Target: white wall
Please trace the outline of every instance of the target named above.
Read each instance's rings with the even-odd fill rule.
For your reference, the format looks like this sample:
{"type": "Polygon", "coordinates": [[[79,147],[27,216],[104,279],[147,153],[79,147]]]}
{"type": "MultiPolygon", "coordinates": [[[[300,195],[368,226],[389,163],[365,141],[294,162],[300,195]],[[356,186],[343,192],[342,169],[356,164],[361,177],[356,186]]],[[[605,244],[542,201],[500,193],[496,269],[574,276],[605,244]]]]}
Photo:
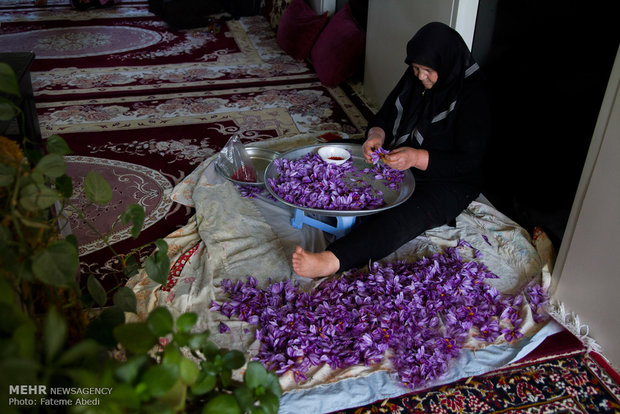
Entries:
{"type": "Polygon", "coordinates": [[[620,143],[620,49],[612,71],[571,213],[559,252],[553,275],[554,298],[558,299],[584,323],[590,328],[590,336],[602,347],[603,353],[617,369],[620,365],[620,143]]]}
{"type": "Polygon", "coordinates": [[[478,0],[458,0],[456,19],[453,26],[455,29],[461,35],[471,52],[476,24],[478,5],[478,0]]]}
{"type": "Polygon", "coordinates": [[[320,14],[327,11],[331,17],[334,13],[336,8],[336,0],[308,0],[308,3],[313,10],[320,14]]]}
{"type": "Polygon", "coordinates": [[[432,21],[439,21],[449,25],[459,31],[470,48],[473,37],[478,0],[369,0],[365,71],[364,76],[364,95],[374,107],[379,107],[405,71],[406,44],[415,33],[424,25],[432,21]]]}

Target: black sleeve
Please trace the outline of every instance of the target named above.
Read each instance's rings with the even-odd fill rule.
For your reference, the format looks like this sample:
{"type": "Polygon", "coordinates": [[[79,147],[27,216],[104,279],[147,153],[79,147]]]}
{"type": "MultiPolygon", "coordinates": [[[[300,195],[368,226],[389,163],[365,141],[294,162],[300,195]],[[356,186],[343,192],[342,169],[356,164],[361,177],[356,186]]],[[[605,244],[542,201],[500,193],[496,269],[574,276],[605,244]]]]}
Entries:
{"type": "Polygon", "coordinates": [[[460,102],[457,109],[451,126],[454,142],[453,148],[447,149],[429,149],[429,164],[425,174],[429,177],[452,177],[465,176],[475,172],[482,166],[486,148],[491,134],[491,124],[490,109],[486,91],[482,86],[473,91],[460,102]]]}
{"type": "Polygon", "coordinates": [[[380,127],[385,131],[386,137],[384,147],[388,147],[391,142],[392,142],[393,138],[392,130],[396,114],[395,109],[395,102],[401,92],[407,76],[412,76],[411,72],[412,68],[408,68],[394,88],[390,93],[379,110],[369,122],[366,133],[366,138],[370,129],[374,127],[380,127]]]}

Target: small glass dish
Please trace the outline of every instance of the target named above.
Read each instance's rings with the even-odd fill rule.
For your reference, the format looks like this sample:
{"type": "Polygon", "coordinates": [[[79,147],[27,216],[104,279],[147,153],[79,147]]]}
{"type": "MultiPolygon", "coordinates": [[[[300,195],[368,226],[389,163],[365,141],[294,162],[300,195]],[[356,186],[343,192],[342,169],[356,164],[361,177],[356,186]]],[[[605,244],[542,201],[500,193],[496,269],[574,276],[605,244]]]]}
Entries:
{"type": "Polygon", "coordinates": [[[345,162],[350,158],[351,154],[345,149],[341,147],[337,146],[323,146],[318,149],[318,154],[325,162],[337,165],[343,164],[345,162]]]}

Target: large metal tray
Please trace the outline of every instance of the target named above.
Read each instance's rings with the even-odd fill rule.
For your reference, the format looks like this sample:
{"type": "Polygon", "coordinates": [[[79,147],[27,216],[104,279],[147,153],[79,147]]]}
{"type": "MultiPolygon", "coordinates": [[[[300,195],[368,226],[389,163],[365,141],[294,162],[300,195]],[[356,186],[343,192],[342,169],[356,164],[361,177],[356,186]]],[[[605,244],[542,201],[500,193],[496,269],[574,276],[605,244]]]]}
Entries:
{"type": "Polygon", "coordinates": [[[240,185],[253,186],[263,186],[264,173],[269,163],[275,159],[280,155],[278,152],[258,147],[245,147],[246,152],[256,170],[257,176],[257,182],[249,182],[236,180],[231,178],[230,174],[221,167],[217,161],[215,163],[215,170],[222,176],[230,181],[240,185]]]}
{"type": "MultiPolygon", "coordinates": [[[[328,210],[311,208],[300,206],[287,202],[277,195],[270,185],[268,179],[278,179],[277,169],[272,160],[265,170],[264,178],[265,186],[274,197],[281,202],[287,205],[306,212],[318,215],[333,217],[344,216],[361,216],[373,214],[389,209],[401,204],[409,198],[413,193],[415,186],[415,181],[413,175],[410,170],[404,171],[405,176],[399,190],[394,190],[387,187],[381,182],[368,175],[363,178],[375,188],[383,192],[385,205],[379,208],[364,210],[328,210]]],[[[306,146],[294,149],[281,154],[276,158],[282,158],[292,160],[298,159],[311,152],[317,152],[320,147],[334,145],[350,151],[353,159],[353,166],[360,171],[373,165],[366,162],[363,156],[361,144],[329,143],[323,144],[306,146]]]]}

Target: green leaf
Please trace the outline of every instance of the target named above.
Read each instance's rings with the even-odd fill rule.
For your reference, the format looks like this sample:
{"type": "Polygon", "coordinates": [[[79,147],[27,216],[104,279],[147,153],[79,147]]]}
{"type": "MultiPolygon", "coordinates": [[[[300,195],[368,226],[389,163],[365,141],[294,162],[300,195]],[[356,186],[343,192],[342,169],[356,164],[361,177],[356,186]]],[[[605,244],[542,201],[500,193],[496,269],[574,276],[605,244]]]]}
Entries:
{"type": "Polygon", "coordinates": [[[153,366],[146,371],[142,377],[142,381],[146,384],[148,390],[153,397],[159,397],[165,394],[176,382],[179,375],[179,368],[175,365],[163,364],[161,365],[153,366]]]}
{"type": "Polygon", "coordinates": [[[110,347],[116,347],[117,341],[113,333],[114,328],[124,323],[125,319],[125,314],[118,307],[110,307],[105,310],[87,326],[86,337],[91,338],[103,345],[110,347]]]}
{"type": "Polygon", "coordinates": [[[178,347],[174,346],[166,346],[164,350],[162,361],[163,364],[179,365],[183,357],[180,352],[178,347]]]}
{"type": "Polygon", "coordinates": [[[17,108],[12,102],[4,98],[0,98],[0,121],[10,121],[15,118],[18,113],[17,108]]]}
{"type": "Polygon", "coordinates": [[[206,346],[208,339],[210,335],[208,331],[201,333],[191,334],[188,339],[188,346],[193,350],[197,350],[201,349],[205,346],[206,346]]]}
{"type": "Polygon", "coordinates": [[[172,316],[170,312],[167,308],[163,307],[158,307],[152,311],[148,316],[146,322],[147,325],[153,334],[158,337],[163,337],[173,332],[174,321],[172,316]]]}
{"type": "MultiPolygon", "coordinates": [[[[163,395],[159,398],[159,402],[165,406],[161,408],[163,408],[170,410],[170,414],[174,414],[180,412],[184,412],[186,398],[187,396],[187,387],[180,378],[179,378],[171,388],[163,395]]],[[[161,410],[159,406],[155,411],[156,414],[162,413],[162,409],[161,410]]]]}
{"type": "Polygon", "coordinates": [[[279,406],[279,398],[269,391],[259,397],[260,405],[264,410],[266,414],[277,414],[279,406]]]}
{"type": "Polygon", "coordinates": [[[137,379],[141,369],[148,360],[148,356],[144,355],[137,355],[137,356],[130,358],[116,369],[114,372],[116,377],[121,381],[127,383],[133,383],[137,379]]]}
{"type": "Polygon", "coordinates": [[[126,277],[129,278],[133,276],[138,273],[140,266],[134,255],[130,255],[125,258],[124,263],[123,271],[126,277]]]}
{"type": "Polygon", "coordinates": [[[34,183],[40,186],[44,186],[45,184],[45,177],[42,172],[34,170],[33,169],[29,177],[34,183]]]}
{"type": "Polygon", "coordinates": [[[66,170],[66,165],[63,156],[56,154],[46,154],[36,165],[34,170],[52,178],[56,178],[61,176],[65,174],[66,170]]]}
{"type": "Polygon", "coordinates": [[[225,367],[229,369],[237,369],[242,367],[245,363],[245,358],[242,352],[236,350],[232,350],[228,352],[223,356],[223,362],[225,367]]]}
{"type": "Polygon", "coordinates": [[[47,314],[44,321],[44,340],[46,361],[51,361],[64,344],[67,336],[67,324],[64,318],[58,312],[55,308],[51,308],[47,314]]]}
{"type": "Polygon", "coordinates": [[[178,332],[173,334],[173,340],[179,347],[184,347],[188,346],[188,344],[189,338],[191,334],[189,333],[178,332]]]}
{"type": "Polygon", "coordinates": [[[215,397],[208,402],[203,409],[202,414],[241,414],[242,412],[236,400],[232,395],[228,394],[220,394],[215,397]]]}
{"type": "Polygon", "coordinates": [[[145,217],[145,212],[142,206],[135,204],[130,204],[120,216],[121,222],[124,226],[131,222],[132,226],[131,233],[133,238],[136,239],[139,235],[142,229],[144,223],[145,217]]]}
{"type": "Polygon", "coordinates": [[[74,285],[76,280],[76,276],[79,266],[78,253],[73,244],[65,240],[59,240],[50,244],[33,258],[32,269],[35,276],[44,283],[54,286],[61,287],[70,287],[74,285]]]}
{"type": "MultiPolygon", "coordinates": [[[[0,280],[0,303],[11,305],[14,303],[15,293],[12,285],[7,278],[2,277],[0,280]]],[[[5,228],[0,227],[0,236],[5,228]]],[[[0,242],[0,247],[2,244],[0,242]]]]}
{"type": "Polygon", "coordinates": [[[113,331],[116,339],[128,350],[137,354],[146,353],[157,344],[157,339],[151,332],[145,323],[128,323],[126,324],[118,325],[113,331]]]}
{"type": "Polygon", "coordinates": [[[107,294],[105,290],[101,284],[94,276],[95,275],[90,274],[87,280],[87,289],[90,295],[98,306],[104,306],[107,300],[107,294]]]}
{"type": "Polygon", "coordinates": [[[66,175],[62,175],[57,177],[55,181],[55,187],[60,194],[65,198],[70,198],[73,194],[73,183],[72,178],[66,175]]]}
{"type": "Polygon", "coordinates": [[[36,327],[31,320],[27,320],[16,328],[14,332],[11,340],[17,345],[19,352],[18,350],[20,356],[26,358],[35,358],[35,350],[36,348],[35,343],[36,327]]]}
{"type": "Polygon", "coordinates": [[[167,283],[170,269],[170,260],[167,254],[168,250],[168,244],[162,239],[158,239],[155,243],[158,249],[150,256],[145,260],[145,269],[150,279],[163,285],[167,283]]]}
{"type": "Polygon", "coordinates": [[[34,183],[26,186],[21,190],[19,203],[25,210],[34,211],[44,209],[49,207],[55,203],[58,199],[57,193],[48,187],[34,183]]]}
{"type": "Polygon", "coordinates": [[[47,152],[51,154],[66,155],[73,153],[66,142],[61,136],[57,135],[52,135],[46,139],[46,148],[47,152]]]}
{"type": "Polygon", "coordinates": [[[39,384],[40,381],[38,373],[41,368],[37,361],[31,359],[11,358],[0,362],[0,371],[4,378],[10,378],[10,384],[39,384]]]}
{"type": "Polygon", "coordinates": [[[31,165],[35,165],[42,157],[43,155],[38,146],[28,146],[23,149],[24,154],[31,165]]]}
{"type": "Polygon", "coordinates": [[[19,89],[17,78],[15,73],[11,66],[5,63],[0,63],[0,92],[2,92],[19,97],[21,96],[19,89]]]}
{"type": "Polygon", "coordinates": [[[5,333],[12,334],[23,322],[23,316],[15,306],[14,304],[0,303],[0,335],[5,333]]]}
{"type": "Polygon", "coordinates": [[[137,302],[135,294],[130,288],[123,286],[116,291],[113,296],[113,303],[118,307],[125,312],[129,312],[136,313],[137,302]]]}
{"type": "Polygon", "coordinates": [[[204,372],[200,372],[196,381],[192,386],[191,384],[191,390],[193,394],[197,395],[201,395],[205,394],[215,388],[217,381],[217,377],[212,374],[204,372]]]}
{"type": "Polygon", "coordinates": [[[84,359],[95,355],[101,350],[101,346],[97,342],[92,339],[85,339],[72,347],[60,355],[57,361],[58,366],[63,366],[73,364],[79,362],[84,359]]]}
{"type": "Polygon", "coordinates": [[[278,376],[274,373],[268,371],[267,376],[267,378],[264,384],[265,387],[278,398],[281,397],[282,393],[282,389],[279,380],[278,376]]]}
{"type": "Polygon", "coordinates": [[[215,356],[219,354],[219,349],[217,345],[211,341],[207,341],[207,342],[202,351],[205,356],[206,360],[211,360],[215,358],[215,356]]]}
{"type": "Polygon", "coordinates": [[[122,383],[115,383],[110,396],[106,396],[105,401],[101,401],[102,405],[91,410],[85,410],[85,412],[89,414],[104,413],[115,413],[119,414],[124,413],[139,413],[141,405],[140,397],[137,393],[132,384],[122,383]]]}
{"type": "Polygon", "coordinates": [[[5,187],[10,185],[14,182],[15,168],[12,166],[0,163],[0,187],[5,187]]]}
{"type": "Polygon", "coordinates": [[[189,333],[190,331],[197,321],[198,318],[196,314],[192,312],[188,312],[181,315],[177,318],[176,325],[178,331],[184,333],[189,333]]]}
{"type": "Polygon", "coordinates": [[[222,385],[224,388],[228,388],[231,383],[232,379],[232,371],[230,370],[221,370],[219,374],[220,381],[222,385]]]}
{"type": "Polygon", "coordinates": [[[65,237],[65,240],[70,243],[75,247],[76,251],[78,251],[78,243],[77,238],[74,234],[70,234],[65,237]]]}
{"type": "Polygon", "coordinates": [[[188,385],[192,385],[196,382],[198,375],[200,371],[199,366],[188,358],[183,357],[180,361],[179,366],[179,370],[180,376],[183,382],[188,385]]]}
{"type": "Polygon", "coordinates": [[[100,174],[94,170],[91,170],[86,176],[84,180],[84,192],[88,199],[99,205],[105,205],[111,201],[112,197],[112,190],[110,186],[100,174]]]}
{"type": "Polygon", "coordinates": [[[262,385],[267,381],[268,373],[264,366],[260,362],[254,361],[250,361],[244,374],[244,380],[246,384],[250,389],[254,389],[262,385]]]}
{"type": "Polygon", "coordinates": [[[250,389],[244,386],[241,386],[233,390],[233,394],[235,397],[239,405],[243,412],[247,412],[251,410],[254,405],[255,401],[253,394],[250,389]]]}

